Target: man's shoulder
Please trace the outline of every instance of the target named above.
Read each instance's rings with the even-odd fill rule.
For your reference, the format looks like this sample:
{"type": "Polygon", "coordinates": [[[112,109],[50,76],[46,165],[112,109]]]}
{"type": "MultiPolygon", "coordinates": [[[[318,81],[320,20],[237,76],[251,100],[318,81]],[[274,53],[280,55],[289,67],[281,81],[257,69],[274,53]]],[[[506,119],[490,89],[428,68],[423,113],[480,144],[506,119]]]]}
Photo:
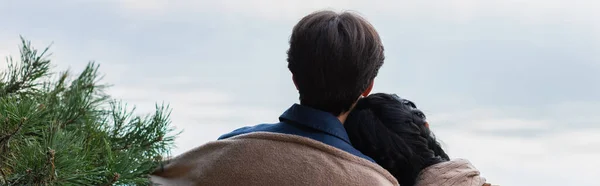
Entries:
{"type": "Polygon", "coordinates": [[[260,124],[252,126],[247,126],[236,129],[231,132],[221,135],[218,139],[218,140],[225,139],[239,135],[253,132],[268,131],[272,128],[278,125],[280,123],[276,123],[272,124],[260,124]]]}

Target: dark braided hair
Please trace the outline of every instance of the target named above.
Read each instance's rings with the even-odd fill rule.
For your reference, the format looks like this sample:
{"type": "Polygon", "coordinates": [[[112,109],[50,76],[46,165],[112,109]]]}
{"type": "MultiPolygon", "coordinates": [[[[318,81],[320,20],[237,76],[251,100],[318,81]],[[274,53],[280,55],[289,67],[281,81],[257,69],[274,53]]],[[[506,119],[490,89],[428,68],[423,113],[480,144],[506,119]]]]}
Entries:
{"type": "Polygon", "coordinates": [[[403,186],[410,186],[414,185],[417,177],[421,171],[428,166],[449,160],[449,158],[435,138],[433,134],[426,125],[426,117],[422,111],[418,110],[415,104],[409,100],[403,99],[394,94],[377,93],[359,100],[353,111],[349,115],[344,125],[351,140],[353,146],[364,154],[372,158],[380,165],[391,173],[399,182],[403,186]]]}

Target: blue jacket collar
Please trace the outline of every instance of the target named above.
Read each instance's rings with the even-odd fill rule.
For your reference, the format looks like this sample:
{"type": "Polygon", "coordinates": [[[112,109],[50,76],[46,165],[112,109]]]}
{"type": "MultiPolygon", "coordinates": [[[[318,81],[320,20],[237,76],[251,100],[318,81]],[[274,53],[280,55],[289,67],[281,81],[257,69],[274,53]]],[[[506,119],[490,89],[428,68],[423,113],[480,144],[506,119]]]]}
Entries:
{"type": "Polygon", "coordinates": [[[341,139],[351,145],[349,138],[345,129],[343,125],[336,116],[330,113],[309,107],[300,105],[298,104],[294,104],[279,117],[280,121],[288,120],[300,125],[314,129],[331,135],[341,139]]]}

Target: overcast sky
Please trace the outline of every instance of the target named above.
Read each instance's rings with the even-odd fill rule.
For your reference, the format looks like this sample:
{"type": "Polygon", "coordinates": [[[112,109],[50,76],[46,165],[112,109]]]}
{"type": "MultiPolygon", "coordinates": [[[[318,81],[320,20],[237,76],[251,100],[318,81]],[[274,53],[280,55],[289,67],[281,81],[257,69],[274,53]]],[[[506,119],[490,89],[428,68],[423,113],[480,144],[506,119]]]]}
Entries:
{"type": "Polygon", "coordinates": [[[173,125],[184,131],[176,141],[175,155],[216,138],[222,134],[243,126],[277,121],[277,117],[298,99],[286,64],[286,52],[292,27],[302,16],[319,9],[356,10],[372,22],[382,37],[386,50],[386,61],[376,80],[374,92],[394,93],[412,100],[425,111],[435,132],[452,158],[466,158],[472,161],[493,184],[518,186],[535,185],[561,186],[566,185],[597,185],[600,170],[600,45],[600,0],[431,0],[425,1],[393,0],[170,0],[0,0],[0,56],[18,55],[19,35],[23,35],[41,49],[53,42],[52,53],[57,70],[71,69],[80,71],[90,59],[99,62],[106,82],[115,85],[108,91],[115,97],[136,105],[141,114],[152,111],[154,102],[171,103],[173,125]]]}

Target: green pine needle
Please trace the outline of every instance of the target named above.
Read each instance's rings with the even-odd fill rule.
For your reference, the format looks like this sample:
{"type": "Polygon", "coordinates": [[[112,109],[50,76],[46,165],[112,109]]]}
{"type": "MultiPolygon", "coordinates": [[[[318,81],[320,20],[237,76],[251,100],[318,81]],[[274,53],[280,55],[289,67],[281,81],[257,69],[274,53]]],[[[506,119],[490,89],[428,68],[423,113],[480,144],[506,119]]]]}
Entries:
{"type": "Polygon", "coordinates": [[[48,48],[41,51],[34,49],[29,42],[22,38],[20,62],[14,61],[11,57],[7,58],[8,68],[5,72],[0,72],[0,185],[149,185],[147,175],[156,168],[161,158],[168,156],[176,134],[171,126],[169,118],[170,112],[168,105],[157,105],[154,113],[144,116],[135,116],[132,109],[127,109],[126,105],[104,93],[107,86],[99,83],[101,77],[98,72],[99,65],[91,61],[78,76],[73,77],[69,71],[53,74],[50,70],[51,61],[48,57],[48,48]]]}

